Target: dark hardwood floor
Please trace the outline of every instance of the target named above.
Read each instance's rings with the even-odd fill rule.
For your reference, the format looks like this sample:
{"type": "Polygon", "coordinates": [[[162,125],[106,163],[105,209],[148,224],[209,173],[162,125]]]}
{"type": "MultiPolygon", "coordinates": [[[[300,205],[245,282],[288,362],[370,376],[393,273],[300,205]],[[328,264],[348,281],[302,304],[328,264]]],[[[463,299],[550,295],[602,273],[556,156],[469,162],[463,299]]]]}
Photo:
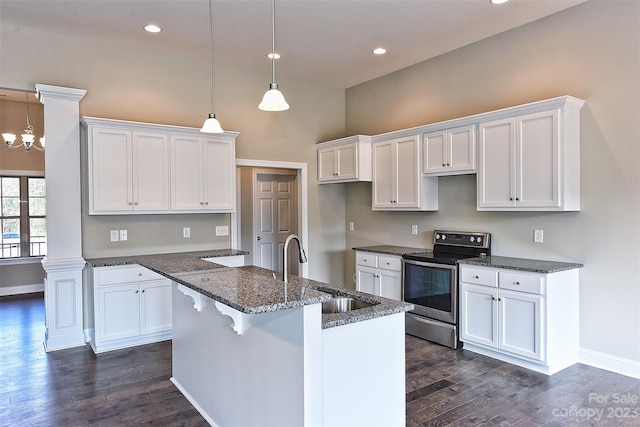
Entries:
{"type": "MultiPolygon", "coordinates": [[[[47,353],[43,351],[44,315],[42,295],[28,298],[0,298],[0,426],[123,426],[149,424],[164,426],[201,426],[208,425],[169,380],[171,373],[171,341],[95,355],[89,346],[47,353]]],[[[407,335],[406,344],[407,426],[640,426],[640,381],[583,365],[575,365],[550,377],[466,351],[454,351],[407,335]]]]}

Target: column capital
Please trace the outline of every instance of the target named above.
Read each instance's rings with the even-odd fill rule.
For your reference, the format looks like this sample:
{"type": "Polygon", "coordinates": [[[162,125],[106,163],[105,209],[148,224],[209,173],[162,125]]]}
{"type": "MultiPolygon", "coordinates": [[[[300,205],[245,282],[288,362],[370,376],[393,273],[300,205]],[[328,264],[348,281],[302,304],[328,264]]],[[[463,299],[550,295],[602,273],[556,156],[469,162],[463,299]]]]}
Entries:
{"type": "Polygon", "coordinates": [[[37,84],[35,85],[38,98],[40,102],[44,104],[47,97],[70,100],[79,102],[85,95],[87,91],[86,90],[56,86],[41,84],[37,84]]]}

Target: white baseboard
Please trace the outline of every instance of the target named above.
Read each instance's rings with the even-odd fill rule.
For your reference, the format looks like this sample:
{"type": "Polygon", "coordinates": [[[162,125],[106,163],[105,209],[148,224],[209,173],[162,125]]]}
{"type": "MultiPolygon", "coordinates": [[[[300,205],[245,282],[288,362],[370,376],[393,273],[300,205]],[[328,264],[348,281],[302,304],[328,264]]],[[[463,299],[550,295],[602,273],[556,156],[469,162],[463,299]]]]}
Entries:
{"type": "Polygon", "coordinates": [[[0,296],[18,295],[31,293],[44,292],[44,283],[39,283],[41,284],[24,285],[4,287],[0,287],[0,296]]]}
{"type": "Polygon", "coordinates": [[[638,379],[640,379],[640,362],[632,360],[626,359],[595,351],[581,348],[579,352],[579,362],[586,365],[602,369],[623,375],[638,379]]]}

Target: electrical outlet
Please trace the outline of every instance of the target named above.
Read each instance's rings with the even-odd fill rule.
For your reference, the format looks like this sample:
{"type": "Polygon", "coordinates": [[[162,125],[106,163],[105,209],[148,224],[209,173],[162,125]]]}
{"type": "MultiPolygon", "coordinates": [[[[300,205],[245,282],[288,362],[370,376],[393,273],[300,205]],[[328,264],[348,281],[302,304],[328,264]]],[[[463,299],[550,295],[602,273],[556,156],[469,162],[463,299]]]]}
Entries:
{"type": "Polygon", "coordinates": [[[120,240],[119,237],[119,231],[117,230],[111,230],[110,233],[110,241],[112,242],[116,242],[120,240]]]}
{"type": "Polygon", "coordinates": [[[216,236],[228,236],[229,234],[229,230],[228,226],[216,226],[216,236]]]}
{"type": "Polygon", "coordinates": [[[119,233],[119,240],[122,241],[127,241],[128,234],[127,230],[120,230],[119,233]]]}
{"type": "Polygon", "coordinates": [[[354,231],[354,223],[355,222],[351,221],[349,223],[349,231],[354,231]]]}
{"type": "Polygon", "coordinates": [[[534,239],[533,239],[535,243],[543,243],[543,230],[539,230],[538,229],[534,230],[534,239]]]}
{"type": "Polygon", "coordinates": [[[411,228],[411,234],[414,235],[418,235],[418,226],[416,225],[412,225],[411,228]]]}
{"type": "Polygon", "coordinates": [[[183,238],[190,238],[190,227],[183,227],[183,238]]]}

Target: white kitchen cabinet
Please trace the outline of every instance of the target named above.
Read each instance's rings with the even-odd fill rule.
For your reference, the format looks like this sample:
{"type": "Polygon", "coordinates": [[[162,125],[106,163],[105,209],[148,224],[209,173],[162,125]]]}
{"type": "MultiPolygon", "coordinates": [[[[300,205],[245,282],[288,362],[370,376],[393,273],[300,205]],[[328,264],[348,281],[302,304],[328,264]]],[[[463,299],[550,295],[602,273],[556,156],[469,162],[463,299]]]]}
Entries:
{"type": "Polygon", "coordinates": [[[318,178],[319,183],[338,183],[343,182],[366,181],[370,182],[372,180],[371,171],[371,137],[362,135],[353,136],[325,142],[317,144],[318,178]]]}
{"type": "Polygon", "coordinates": [[[233,132],[211,135],[201,134],[200,129],[88,117],[83,117],[83,135],[87,145],[87,167],[89,215],[131,214],[161,214],[203,212],[233,212],[235,208],[235,143],[238,133],[233,132]]]}
{"type": "Polygon", "coordinates": [[[400,301],[401,299],[401,257],[378,253],[356,251],[356,290],[400,301]]]}
{"type": "Polygon", "coordinates": [[[235,146],[233,138],[192,135],[173,134],[170,141],[171,151],[171,210],[175,212],[233,212],[235,208],[235,146]]]}
{"type": "Polygon", "coordinates": [[[532,211],[576,211],[580,209],[580,126],[579,113],[584,101],[569,97],[563,97],[527,107],[513,107],[511,115],[481,122],[479,126],[477,191],[477,210],[532,211]]]}
{"type": "Polygon", "coordinates": [[[431,177],[423,178],[420,168],[420,156],[421,152],[420,137],[416,135],[373,142],[373,169],[372,210],[404,210],[417,211],[438,209],[438,177],[431,177]]]}
{"type": "Polygon", "coordinates": [[[229,267],[239,267],[245,265],[245,255],[232,255],[230,256],[224,256],[203,258],[203,260],[222,265],[229,267]]]}
{"type": "Polygon", "coordinates": [[[89,276],[93,286],[91,298],[92,304],[88,305],[89,314],[94,326],[89,329],[89,342],[96,353],[170,339],[172,334],[171,281],[156,273],[135,264],[90,268],[89,276]]]}
{"type": "Polygon", "coordinates": [[[137,212],[142,213],[152,213],[158,211],[166,211],[169,207],[169,154],[166,134],[156,132],[140,131],[106,127],[92,126],[88,132],[88,154],[90,174],[89,179],[89,214],[112,214],[137,212]]]}
{"type": "Polygon", "coordinates": [[[460,264],[460,338],[466,349],[522,366],[550,375],[577,362],[578,348],[578,269],[547,274],[526,272],[506,269],[471,266],[460,264]]]}
{"type": "Polygon", "coordinates": [[[468,174],[472,174],[476,172],[476,125],[467,125],[423,134],[422,149],[423,156],[422,171],[425,175],[442,176],[447,175],[468,174]]]}

